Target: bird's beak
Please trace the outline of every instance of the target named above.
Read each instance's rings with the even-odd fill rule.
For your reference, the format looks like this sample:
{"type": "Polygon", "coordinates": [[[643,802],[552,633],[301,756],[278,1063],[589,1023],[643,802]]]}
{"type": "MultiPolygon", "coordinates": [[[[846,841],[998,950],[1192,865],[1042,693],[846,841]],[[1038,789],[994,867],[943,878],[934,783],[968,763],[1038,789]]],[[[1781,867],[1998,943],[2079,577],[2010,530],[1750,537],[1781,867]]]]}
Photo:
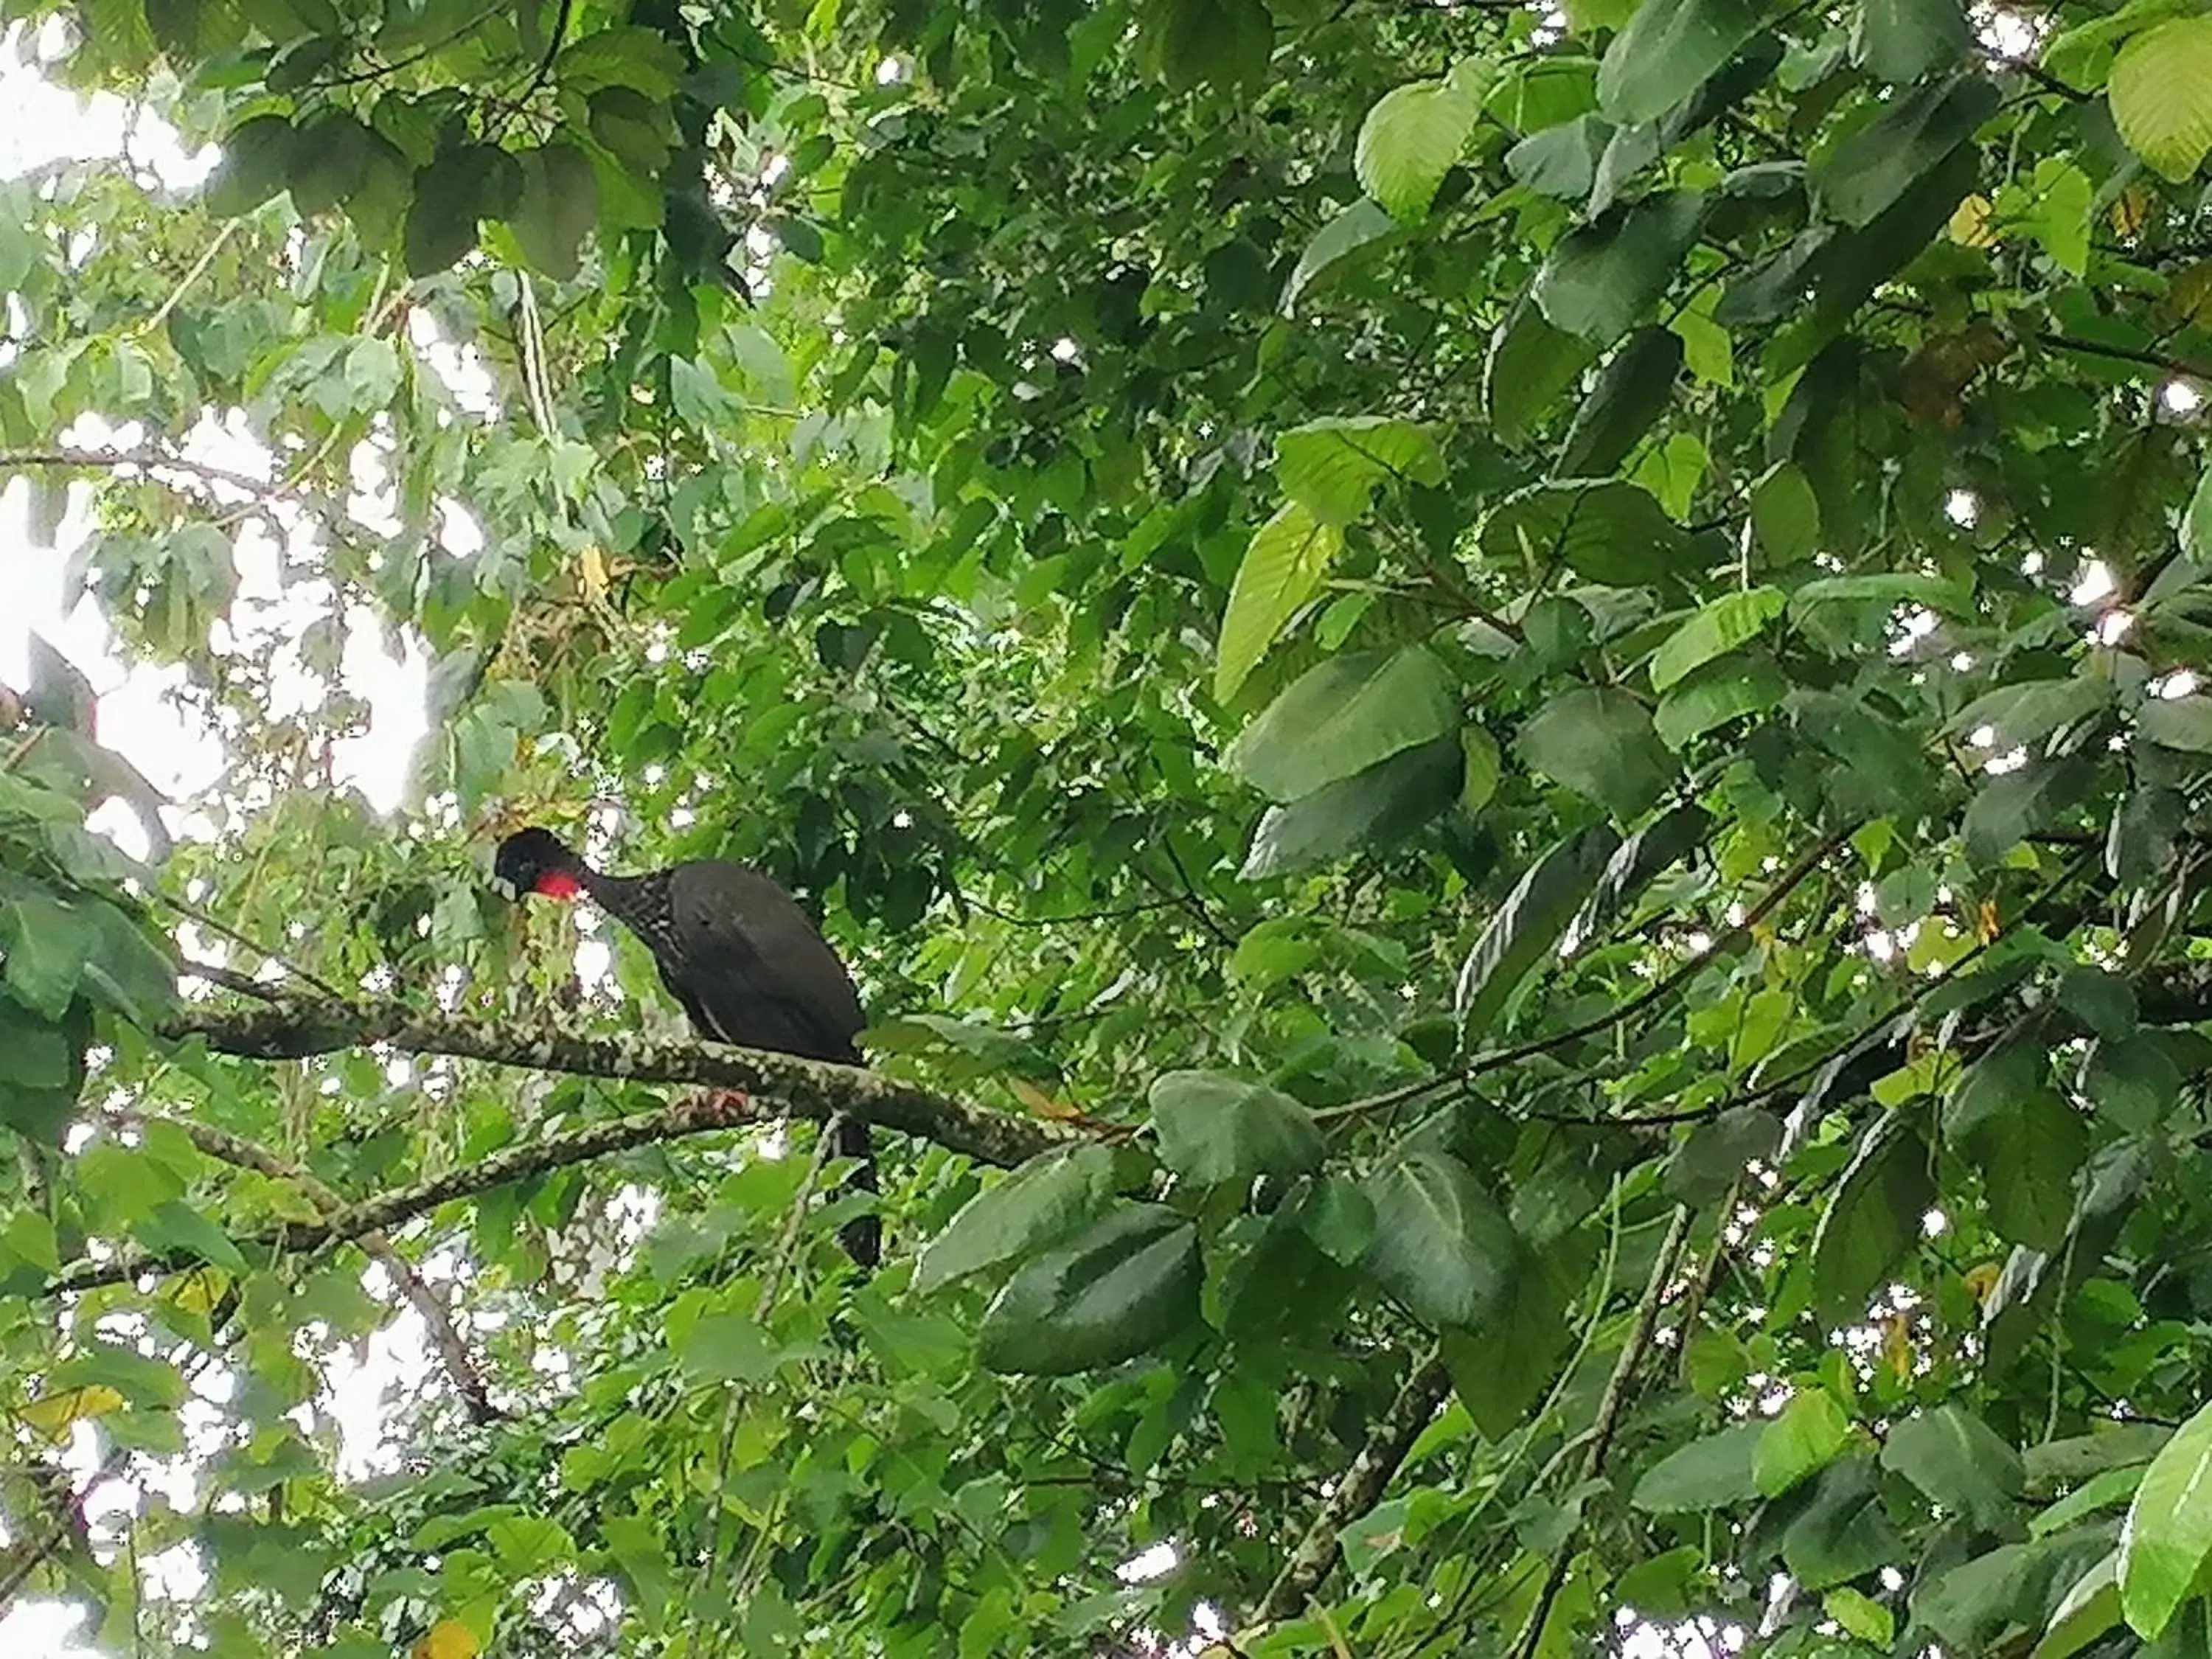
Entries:
{"type": "Polygon", "coordinates": [[[522,895],[519,888],[514,883],[495,875],[491,881],[492,889],[510,903],[520,903],[522,895]]]}

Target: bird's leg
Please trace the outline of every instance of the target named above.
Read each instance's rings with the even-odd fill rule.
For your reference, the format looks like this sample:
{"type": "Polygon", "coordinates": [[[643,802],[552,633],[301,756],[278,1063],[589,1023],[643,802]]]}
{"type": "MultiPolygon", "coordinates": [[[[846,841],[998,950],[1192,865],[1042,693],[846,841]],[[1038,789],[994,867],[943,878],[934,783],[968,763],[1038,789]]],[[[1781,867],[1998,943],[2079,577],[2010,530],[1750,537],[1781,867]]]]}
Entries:
{"type": "Polygon", "coordinates": [[[717,1087],[711,1090],[709,1097],[717,1109],[734,1114],[750,1112],[750,1097],[745,1091],[738,1089],[717,1087]]]}

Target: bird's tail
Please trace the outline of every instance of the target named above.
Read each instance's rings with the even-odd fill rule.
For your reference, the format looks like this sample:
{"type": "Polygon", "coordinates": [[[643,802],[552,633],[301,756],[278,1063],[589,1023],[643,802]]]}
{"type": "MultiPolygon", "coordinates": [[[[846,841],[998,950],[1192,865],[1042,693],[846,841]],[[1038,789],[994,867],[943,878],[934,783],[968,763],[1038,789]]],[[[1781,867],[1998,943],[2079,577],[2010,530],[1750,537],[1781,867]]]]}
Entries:
{"type": "MultiPolygon", "coordinates": [[[[858,1160],[858,1167],[848,1180],[845,1190],[875,1194],[880,1190],[870,1127],[864,1121],[845,1116],[836,1124],[834,1150],[838,1156],[858,1160]]],[[[880,1261],[882,1233],[880,1217],[872,1212],[854,1218],[840,1229],[840,1243],[854,1261],[864,1269],[873,1269],[880,1261]]]]}

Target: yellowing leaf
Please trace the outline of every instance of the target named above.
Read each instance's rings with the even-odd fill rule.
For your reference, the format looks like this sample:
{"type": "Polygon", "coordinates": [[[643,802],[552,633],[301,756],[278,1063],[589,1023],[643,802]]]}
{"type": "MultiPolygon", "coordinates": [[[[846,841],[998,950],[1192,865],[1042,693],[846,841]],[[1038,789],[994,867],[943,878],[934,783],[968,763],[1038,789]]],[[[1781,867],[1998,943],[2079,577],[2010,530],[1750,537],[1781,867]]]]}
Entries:
{"type": "Polygon", "coordinates": [[[2124,142],[2154,171],[2176,184],[2191,178],[2212,149],[2212,15],[2175,18],[2130,38],[2114,64],[2106,90],[2113,118],[2124,142]]]}
{"type": "Polygon", "coordinates": [[[1953,214],[1947,227],[1947,234],[1953,241],[1969,247],[1985,247],[1992,245],[1997,238],[1990,226],[1992,204],[1989,198],[1974,192],[1963,199],[1953,214]]]}
{"type": "MultiPolygon", "coordinates": [[[[203,1266],[170,1279],[161,1290],[161,1298],[184,1312],[207,1315],[220,1301],[230,1285],[230,1276],[219,1269],[203,1266]]],[[[319,1212],[312,1211],[304,1219],[319,1219],[319,1212]]]]}
{"type": "Polygon", "coordinates": [[[410,1649],[410,1659],[475,1659],[481,1650],[480,1642],[469,1626],[457,1620],[441,1620],[434,1625],[427,1634],[410,1649]]]}
{"type": "Polygon", "coordinates": [[[69,1389],[24,1405],[17,1414],[25,1423],[51,1440],[63,1439],[76,1422],[101,1416],[121,1408],[126,1403],[121,1392],[106,1385],[94,1384],[69,1389]]]}

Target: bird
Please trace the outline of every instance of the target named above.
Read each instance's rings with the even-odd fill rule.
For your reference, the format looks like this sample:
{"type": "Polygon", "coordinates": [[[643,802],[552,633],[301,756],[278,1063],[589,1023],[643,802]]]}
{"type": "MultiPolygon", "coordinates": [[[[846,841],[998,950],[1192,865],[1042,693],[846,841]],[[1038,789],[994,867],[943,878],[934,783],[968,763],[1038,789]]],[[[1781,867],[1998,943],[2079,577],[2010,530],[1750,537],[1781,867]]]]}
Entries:
{"type": "MultiPolygon", "coordinates": [[[[754,869],[721,860],[695,860],[640,875],[613,875],[596,870],[549,830],[532,825],[505,836],[494,856],[494,877],[518,901],[530,894],[566,902],[585,897],[623,924],[649,949],[662,980],[700,1036],[738,1046],[854,1066],[865,1064],[854,1041],[866,1022],[857,990],[845,965],[799,903],[774,880],[754,869]]],[[[836,1152],[860,1161],[850,1186],[872,1194],[879,1190],[871,1134],[866,1123],[846,1116],[836,1124],[836,1152]]],[[[881,1250],[880,1219],[871,1212],[851,1220],[839,1232],[846,1253],[864,1269],[877,1266],[881,1250]]]]}

